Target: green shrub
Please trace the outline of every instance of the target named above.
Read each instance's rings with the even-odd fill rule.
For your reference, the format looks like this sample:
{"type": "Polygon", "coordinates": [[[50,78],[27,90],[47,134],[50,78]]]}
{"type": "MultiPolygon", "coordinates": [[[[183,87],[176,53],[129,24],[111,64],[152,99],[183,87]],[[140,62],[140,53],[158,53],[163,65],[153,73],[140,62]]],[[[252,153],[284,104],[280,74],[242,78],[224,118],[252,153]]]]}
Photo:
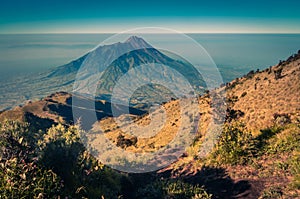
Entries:
{"type": "Polygon", "coordinates": [[[60,179],[55,173],[50,170],[45,168],[37,162],[33,133],[28,130],[28,124],[14,121],[6,121],[0,124],[0,194],[1,198],[42,198],[55,198],[59,197],[62,186],[60,179]]]}
{"type": "Polygon", "coordinates": [[[283,129],[283,127],[280,127],[276,125],[273,126],[265,129],[260,130],[261,133],[254,139],[257,141],[257,149],[259,150],[258,153],[260,155],[264,155],[262,154],[268,153],[270,143],[270,139],[272,139],[276,134],[280,133],[283,129]]]}
{"type": "Polygon", "coordinates": [[[284,127],[280,127],[282,128],[281,132],[276,134],[276,136],[275,136],[268,141],[268,144],[266,148],[267,152],[270,153],[274,154],[277,153],[290,152],[294,150],[300,150],[300,127],[297,125],[293,124],[289,124],[284,127]]]}
{"type": "Polygon", "coordinates": [[[282,189],[281,191],[280,187],[271,187],[263,191],[260,197],[258,198],[261,199],[270,199],[281,198],[281,197],[283,194],[282,189]]]}
{"type": "Polygon", "coordinates": [[[204,188],[199,186],[200,185],[194,185],[177,180],[178,181],[171,182],[166,184],[163,188],[166,193],[166,195],[171,197],[172,198],[177,199],[196,198],[210,199],[212,196],[212,195],[207,193],[204,188]]]}
{"type": "Polygon", "coordinates": [[[0,122],[0,198],[58,198],[62,197],[79,198],[118,198],[121,194],[121,188],[122,184],[120,179],[124,176],[102,165],[86,151],[83,145],[80,141],[79,133],[82,132],[75,126],[67,127],[60,124],[51,128],[43,135],[37,135],[28,128],[29,124],[13,121],[0,122]]]}
{"type": "Polygon", "coordinates": [[[164,197],[163,183],[159,181],[155,181],[155,182],[147,184],[146,186],[143,186],[137,189],[135,198],[141,199],[145,198],[150,199],[163,199],[164,197]]]}
{"type": "Polygon", "coordinates": [[[39,142],[41,151],[41,161],[47,168],[51,169],[63,179],[64,183],[64,192],[69,196],[73,198],[79,198],[83,197],[94,198],[98,198],[102,197],[109,198],[117,198],[121,193],[121,184],[120,180],[122,176],[116,172],[104,166],[100,163],[87,152],[80,140],[80,133],[84,133],[76,126],[67,127],[60,124],[49,129],[42,140],[39,142]]]}
{"type": "Polygon", "coordinates": [[[293,176],[292,185],[294,188],[299,189],[300,189],[300,150],[296,152],[295,152],[289,162],[291,167],[291,172],[293,176]]]}
{"type": "Polygon", "coordinates": [[[137,191],[137,195],[136,198],[158,199],[163,199],[167,198],[176,199],[210,199],[212,198],[212,194],[207,193],[207,192],[204,188],[204,187],[197,184],[195,185],[184,182],[180,180],[158,180],[152,183],[151,183],[146,186],[141,188],[137,191]]]}
{"type": "Polygon", "coordinates": [[[256,151],[256,145],[251,133],[246,131],[244,125],[240,123],[234,123],[229,125],[228,124],[224,126],[223,131],[209,159],[210,162],[218,164],[229,164],[233,165],[238,164],[244,164],[248,162],[254,155],[256,151]]]}
{"type": "Polygon", "coordinates": [[[0,198],[38,198],[42,197],[47,198],[56,198],[61,195],[62,184],[58,176],[54,172],[42,168],[34,162],[26,162],[17,158],[13,158],[5,161],[1,161],[0,165],[0,198]]]}

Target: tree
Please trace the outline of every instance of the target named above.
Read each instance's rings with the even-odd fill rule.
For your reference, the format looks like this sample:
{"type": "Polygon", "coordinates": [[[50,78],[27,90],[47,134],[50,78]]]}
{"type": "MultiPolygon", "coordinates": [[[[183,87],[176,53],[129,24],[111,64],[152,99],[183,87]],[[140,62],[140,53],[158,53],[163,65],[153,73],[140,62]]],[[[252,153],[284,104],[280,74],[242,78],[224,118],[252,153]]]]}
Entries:
{"type": "Polygon", "coordinates": [[[282,76],[281,74],[283,69],[284,68],[280,67],[276,69],[274,69],[275,79],[276,80],[280,79],[282,76]]]}

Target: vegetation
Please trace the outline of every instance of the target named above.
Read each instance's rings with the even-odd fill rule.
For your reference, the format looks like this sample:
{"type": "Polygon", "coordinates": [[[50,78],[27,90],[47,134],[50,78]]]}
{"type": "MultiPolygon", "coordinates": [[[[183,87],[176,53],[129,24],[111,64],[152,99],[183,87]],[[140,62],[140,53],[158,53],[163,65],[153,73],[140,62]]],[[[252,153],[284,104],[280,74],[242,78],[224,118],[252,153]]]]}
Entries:
{"type": "Polygon", "coordinates": [[[0,124],[0,194],[1,198],[24,198],[25,196],[29,198],[54,198],[58,197],[63,187],[61,180],[54,172],[40,165],[37,156],[37,151],[35,151],[35,141],[34,143],[35,136],[32,132],[28,131],[28,124],[23,124],[11,121],[8,121],[0,124]]]}
{"type": "Polygon", "coordinates": [[[51,128],[50,128],[39,143],[41,151],[40,158],[43,165],[47,168],[52,170],[60,176],[63,180],[65,189],[64,188],[65,193],[71,197],[82,197],[95,198],[101,196],[108,198],[116,198],[119,194],[120,196],[121,188],[120,184],[122,176],[110,169],[104,166],[86,152],[84,146],[80,141],[79,134],[81,132],[77,126],[72,126],[68,128],[60,124],[51,128]]]}
{"type": "Polygon", "coordinates": [[[211,199],[212,195],[206,192],[206,191],[203,186],[199,186],[198,184],[194,185],[189,183],[184,182],[180,180],[160,180],[153,183],[151,183],[146,186],[139,189],[138,192],[137,198],[143,198],[156,199],[161,198],[184,199],[188,198],[193,199],[211,199]]]}
{"type": "Polygon", "coordinates": [[[294,177],[292,183],[292,187],[299,190],[300,188],[300,150],[297,150],[290,159],[289,163],[291,166],[291,171],[294,177]]]}
{"type": "Polygon", "coordinates": [[[125,136],[121,134],[119,134],[118,138],[117,136],[117,141],[116,146],[123,148],[130,147],[128,146],[136,145],[137,141],[137,137],[135,137],[135,136],[129,139],[127,138],[125,138],[125,136]]]}
{"type": "Polygon", "coordinates": [[[275,80],[277,80],[281,78],[283,76],[281,74],[283,69],[284,68],[280,67],[276,69],[274,69],[275,80]]]}
{"type": "Polygon", "coordinates": [[[59,198],[63,197],[76,198],[163,198],[210,198],[213,196],[206,192],[202,186],[198,184],[191,184],[178,180],[159,180],[158,176],[154,175],[149,181],[145,180],[140,181],[136,187],[136,183],[139,178],[143,178],[143,173],[139,176],[129,176],[115,171],[103,165],[87,153],[79,138],[80,133],[84,133],[76,126],[67,127],[61,124],[52,127],[43,133],[41,131],[37,133],[31,131],[28,124],[12,121],[4,121],[0,127],[0,144],[1,150],[0,157],[0,198],[59,198]]]}
{"type": "MultiPolygon", "coordinates": [[[[45,132],[41,131],[37,133],[30,129],[28,124],[14,121],[5,121],[0,124],[0,192],[1,198],[20,198],[24,197],[37,198],[57,198],[61,197],[78,198],[163,198],[198,198],[211,198],[215,196],[208,192],[200,181],[189,181],[182,178],[161,178],[156,174],[149,174],[152,177],[147,177],[148,174],[128,175],[117,172],[105,166],[89,155],[80,141],[79,136],[82,131],[76,126],[67,127],[61,124],[52,127],[45,132]]],[[[266,155],[273,156],[282,154],[288,156],[284,162],[278,162],[276,167],[293,176],[292,180],[289,185],[290,189],[300,189],[300,125],[288,123],[282,126],[276,125],[276,120],[273,127],[262,130],[260,135],[255,137],[247,131],[241,122],[233,122],[224,126],[222,134],[212,153],[205,159],[205,165],[224,167],[228,165],[239,165],[250,166],[266,155]]],[[[275,186],[271,186],[262,191],[260,198],[269,198],[280,197],[284,194],[282,189],[275,186]]]]}
{"type": "Polygon", "coordinates": [[[28,124],[24,124],[17,122],[7,121],[1,124],[0,133],[1,156],[0,157],[0,195],[4,198],[55,198],[67,196],[73,198],[79,198],[83,197],[94,198],[102,196],[106,198],[117,198],[121,191],[121,175],[102,165],[88,154],[79,140],[79,129],[75,126],[68,128],[62,125],[60,125],[50,128],[39,140],[35,133],[28,130],[28,124]]]}
{"type": "Polygon", "coordinates": [[[279,188],[281,187],[271,187],[263,191],[262,195],[258,198],[261,199],[266,199],[281,198],[283,194],[281,189],[279,188]]]}
{"type": "MultiPolygon", "coordinates": [[[[190,181],[183,178],[162,178],[156,174],[150,174],[132,175],[119,173],[103,165],[87,153],[79,138],[82,131],[76,126],[67,127],[61,124],[52,127],[46,131],[35,131],[30,129],[28,124],[14,121],[5,121],[0,124],[0,192],[1,198],[20,198],[24,197],[37,198],[58,198],[62,197],[77,198],[162,198],[214,198],[214,193],[207,192],[205,181],[190,181]]],[[[267,188],[260,193],[260,198],[268,198],[281,197],[287,189],[296,190],[300,188],[300,124],[288,123],[278,126],[281,122],[274,121],[274,126],[261,131],[261,135],[253,136],[242,123],[233,121],[223,126],[223,131],[213,151],[206,159],[203,165],[224,168],[228,165],[236,166],[241,165],[248,167],[255,165],[266,155],[270,158],[278,156],[282,157],[286,156],[285,161],[272,163],[277,167],[268,167],[269,171],[276,169],[281,170],[283,174],[293,176],[291,181],[286,188],[272,186],[267,188]]]]}
{"type": "Polygon", "coordinates": [[[266,149],[268,153],[274,153],[272,154],[288,152],[299,151],[300,149],[300,129],[299,125],[291,124],[284,126],[283,128],[282,126],[280,133],[277,133],[273,138],[268,141],[267,149],[266,149]]]}
{"type": "Polygon", "coordinates": [[[222,133],[216,146],[212,154],[211,153],[210,161],[216,164],[233,164],[231,165],[240,164],[244,164],[253,158],[255,151],[255,142],[250,132],[245,131],[243,123],[236,123],[232,125],[225,125],[223,129],[223,133],[222,133]]]}

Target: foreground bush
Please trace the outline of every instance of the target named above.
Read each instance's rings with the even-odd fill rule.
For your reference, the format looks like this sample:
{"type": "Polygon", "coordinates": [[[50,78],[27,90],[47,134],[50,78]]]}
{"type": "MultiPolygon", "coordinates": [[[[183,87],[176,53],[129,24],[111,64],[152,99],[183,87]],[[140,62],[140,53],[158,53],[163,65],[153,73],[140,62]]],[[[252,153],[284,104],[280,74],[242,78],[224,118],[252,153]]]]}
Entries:
{"type": "Polygon", "coordinates": [[[39,143],[41,151],[41,163],[47,168],[52,170],[60,176],[64,182],[64,191],[67,196],[74,198],[79,198],[83,197],[92,198],[98,198],[102,197],[107,198],[117,198],[121,193],[121,175],[114,171],[106,167],[105,167],[89,154],[85,149],[83,145],[80,141],[80,137],[79,133],[82,133],[77,126],[66,127],[60,124],[49,129],[42,140],[39,143]]]}
{"type": "Polygon", "coordinates": [[[23,124],[18,122],[6,121],[0,125],[0,198],[24,198],[25,196],[28,198],[54,198],[59,197],[62,186],[60,179],[55,173],[38,164],[36,156],[37,154],[34,145],[34,134],[28,130],[28,124],[23,124]]]}
{"type": "Polygon", "coordinates": [[[122,175],[104,166],[97,161],[86,152],[79,138],[79,129],[75,126],[67,127],[60,125],[51,128],[43,135],[30,131],[27,124],[14,121],[7,121],[0,124],[0,198],[62,198],[66,197],[75,198],[118,198],[121,194],[121,181],[122,175]]]}

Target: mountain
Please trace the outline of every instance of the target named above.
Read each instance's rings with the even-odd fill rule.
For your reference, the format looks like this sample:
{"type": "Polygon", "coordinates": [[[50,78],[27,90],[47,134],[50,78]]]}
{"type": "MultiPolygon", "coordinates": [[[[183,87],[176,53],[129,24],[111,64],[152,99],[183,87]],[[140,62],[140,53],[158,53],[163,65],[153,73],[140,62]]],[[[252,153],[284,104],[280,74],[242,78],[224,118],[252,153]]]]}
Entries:
{"type": "MultiPolygon", "coordinates": [[[[0,88],[0,93],[4,93],[0,97],[0,110],[10,108],[23,103],[29,100],[36,100],[55,92],[60,91],[70,92],[74,91],[79,94],[99,99],[110,100],[112,88],[120,77],[130,70],[141,64],[150,64],[154,62],[161,65],[154,71],[151,69],[142,70],[136,75],[142,78],[149,79],[149,72],[156,78],[164,81],[171,85],[176,85],[175,90],[182,90],[181,85],[185,85],[176,73],[169,72],[160,77],[161,71],[165,71],[170,67],[187,77],[189,82],[197,91],[201,92],[205,89],[198,89],[205,87],[205,83],[203,82],[201,77],[193,67],[193,66],[180,60],[176,60],[169,57],[154,48],[140,37],[132,36],[124,42],[120,42],[109,45],[100,46],[81,57],[65,65],[56,68],[48,72],[40,74],[35,74],[25,77],[21,77],[10,82],[4,82],[0,88]],[[83,89],[92,88],[99,83],[95,96],[90,96],[91,92],[83,89]],[[178,84],[174,84],[174,82],[179,82],[178,84]]],[[[132,97],[131,106],[142,107],[149,103],[152,104],[165,102],[174,97],[170,91],[165,88],[153,85],[149,85],[139,91],[136,97],[132,97]],[[159,97],[158,93],[165,93],[164,97],[159,97]],[[142,99],[148,99],[143,101],[139,100],[135,100],[135,98],[142,99]],[[140,101],[142,104],[137,104],[133,101],[140,101]]]]}
{"type": "Polygon", "coordinates": [[[205,84],[197,70],[191,65],[170,58],[154,48],[149,48],[147,49],[141,49],[132,51],[125,54],[120,57],[111,64],[110,67],[105,70],[99,82],[97,90],[97,96],[106,95],[111,95],[114,88],[122,77],[130,70],[134,71],[134,74],[128,77],[125,84],[122,84],[120,93],[113,93],[116,95],[120,94],[121,95],[125,92],[135,92],[131,97],[131,106],[137,106],[134,102],[135,100],[142,104],[150,105],[151,104],[159,104],[170,101],[171,99],[176,97],[172,91],[181,96],[192,90],[186,90],[186,81],[194,87],[191,87],[200,93],[202,91],[198,88],[205,85],[205,84]],[[153,84],[147,85],[143,85],[149,82],[154,82],[153,84]],[[139,90],[132,90],[135,85],[139,90]],[[183,79],[178,75],[180,74],[185,78],[183,79]],[[138,67],[142,65],[144,67],[138,67]]]}
{"type": "Polygon", "coordinates": [[[99,67],[97,69],[99,73],[103,72],[109,63],[110,63],[121,55],[122,55],[126,52],[129,52],[136,49],[142,49],[153,48],[152,46],[143,40],[143,39],[136,36],[130,36],[126,41],[122,43],[120,42],[109,45],[98,46],[97,48],[89,52],[83,56],[73,61],[68,64],[58,67],[52,71],[51,70],[47,77],[55,77],[67,75],[71,73],[77,73],[79,69],[85,61],[86,61],[90,62],[84,64],[88,64],[99,67]],[[90,59],[86,60],[87,57],[88,57],[90,59]]]}
{"type": "Polygon", "coordinates": [[[187,92],[187,83],[191,85],[192,89],[199,93],[205,91],[200,89],[206,86],[197,70],[190,64],[181,60],[176,60],[166,55],[149,45],[141,38],[133,36],[123,43],[117,43],[112,45],[99,47],[88,55],[77,74],[73,92],[77,94],[103,99],[110,101],[110,97],[114,94],[119,97],[117,103],[126,103],[127,99],[122,98],[124,93],[132,92],[131,101],[130,106],[141,107],[153,104],[160,104],[176,97],[172,92],[177,91],[182,91],[175,94],[182,95],[187,94],[192,91],[190,88],[187,92]],[[114,93],[115,86],[120,86],[120,90],[114,93]],[[123,77],[123,82],[117,85],[123,77]],[[136,88],[140,90],[135,92],[136,88]],[[159,85],[164,85],[164,87],[159,85]]]}

